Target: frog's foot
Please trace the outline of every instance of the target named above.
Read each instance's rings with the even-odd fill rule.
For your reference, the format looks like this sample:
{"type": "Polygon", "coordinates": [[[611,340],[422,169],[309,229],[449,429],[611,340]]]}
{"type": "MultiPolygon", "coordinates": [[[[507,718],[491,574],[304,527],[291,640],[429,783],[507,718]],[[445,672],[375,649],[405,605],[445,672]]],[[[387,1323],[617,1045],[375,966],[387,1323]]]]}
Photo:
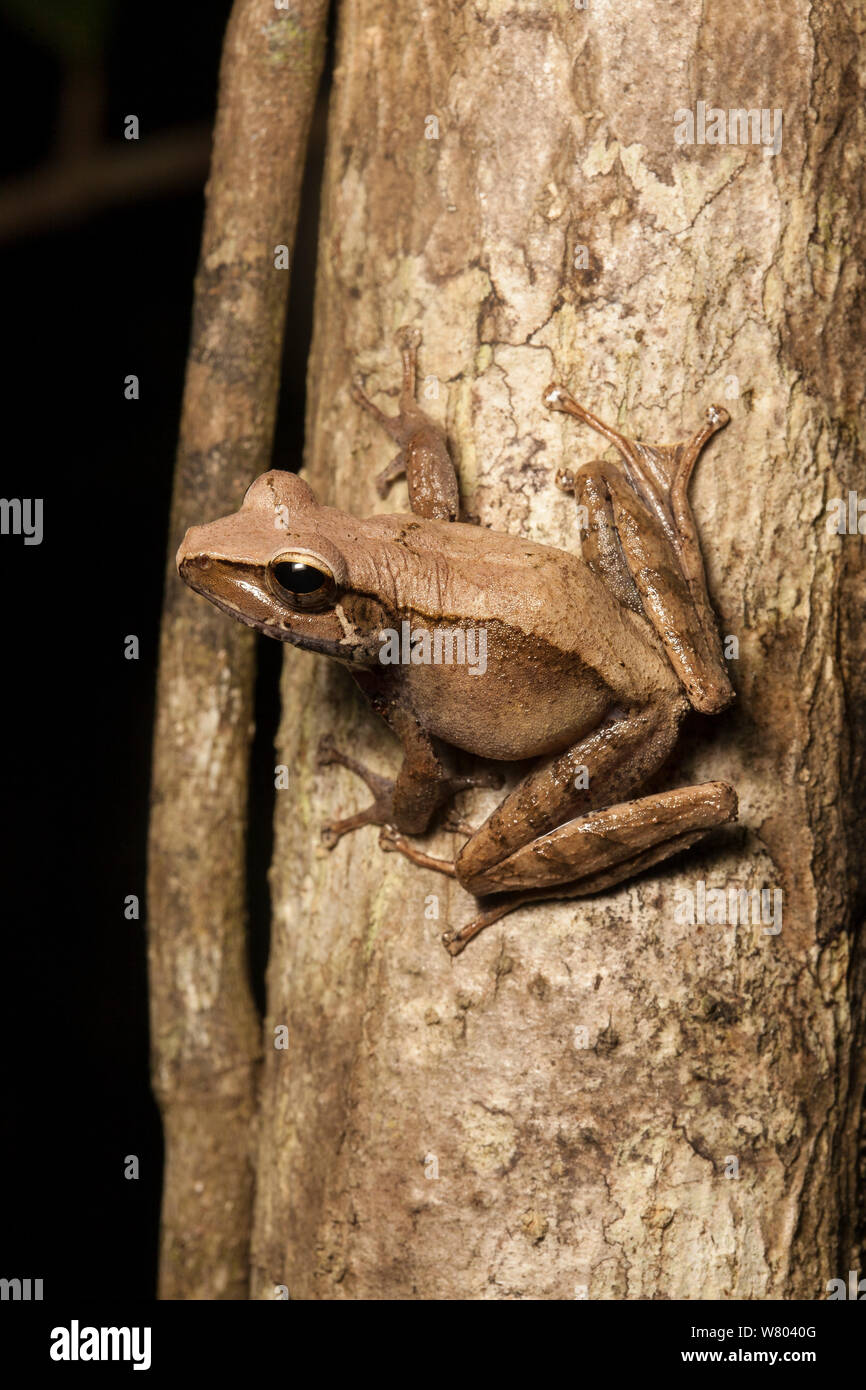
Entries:
{"type": "MultiPolygon", "coordinates": [[[[396,335],[397,345],[401,353],[403,373],[398,415],[392,417],[386,416],[367,396],[360,375],[353,379],[352,396],[356,403],[360,405],[396,440],[402,444],[406,442],[403,433],[407,411],[415,404],[415,393],[418,349],[421,341],[420,331],[410,326],[403,326],[396,335]]],[[[376,481],[377,490],[384,499],[391,481],[407,470],[402,450],[376,481]]]]}
{"type": "Polygon", "coordinates": [[[393,439],[399,439],[401,416],[392,417],[386,416],[370,399],[366,394],[360,377],[356,377],[353,381],[352,392],[352,399],[366,410],[386,431],[393,439]]]}
{"type": "Polygon", "coordinates": [[[422,335],[420,329],[412,325],[402,325],[395,334],[395,341],[401,354],[405,354],[407,371],[414,364],[414,357],[422,341],[422,335]]]}
{"type": "MultiPolygon", "coordinates": [[[[422,867],[430,868],[454,878],[455,870],[453,861],[445,860],[429,855],[418,849],[392,825],[388,824],[381,830],[379,839],[380,847],[387,852],[395,851],[403,854],[414,863],[422,867]]],[[[468,839],[475,834],[477,828],[468,823],[453,807],[443,819],[440,827],[443,831],[462,835],[468,839]]],[[[480,774],[477,778],[451,779],[452,783],[458,781],[470,786],[501,787],[502,779],[496,774],[480,774]]]]}
{"type": "Polygon", "coordinates": [[[406,453],[402,448],[388,466],[379,474],[375,477],[374,482],[378,496],[384,500],[388,496],[392,483],[405,474],[407,465],[406,453]]]}
{"type": "Polygon", "coordinates": [[[445,930],[442,935],[442,944],[452,957],[460,954],[468,943],[486,927],[494,923],[535,897],[531,894],[520,894],[518,899],[502,903],[479,915],[458,931],[445,930]]]}
{"type": "Polygon", "coordinates": [[[374,794],[377,800],[393,794],[393,780],[371,771],[355,759],[337,749],[330,735],[325,735],[320,740],[317,751],[317,766],[321,768],[332,765],[343,766],[361,778],[374,794]]]}
{"type": "Polygon", "coordinates": [[[730,421],[730,413],[722,407],[712,405],[706,410],[705,423],[694,435],[673,445],[650,445],[638,440],[628,438],[615,428],[605,423],[574,399],[564,387],[558,384],[551,384],[544,393],[543,402],[549,409],[568,414],[587,425],[616,447],[624,460],[629,477],[636,490],[650,508],[666,520],[676,532],[683,524],[682,512],[685,505],[685,492],[696,461],[707,441],[730,421]]]}
{"type": "Polygon", "coordinates": [[[353,758],[339,751],[328,735],[320,740],[317,753],[317,766],[322,767],[333,765],[343,766],[361,778],[374,794],[374,800],[371,805],[356,814],[345,819],[326,822],[321,828],[322,841],[328,849],[333,849],[343,835],[353,830],[369,824],[384,825],[393,820],[393,804],[394,784],[392,780],[370,770],[353,758]]]}
{"type": "MultiPolygon", "coordinates": [[[[392,824],[393,816],[382,830],[379,839],[380,846],[383,850],[400,852],[420,867],[430,868],[454,877],[455,873],[453,861],[445,860],[429,855],[418,849],[392,824]]],[[[495,771],[481,771],[476,773],[444,778],[440,784],[438,799],[439,806],[462,791],[472,788],[500,789],[504,780],[501,774],[495,771]]],[[[451,808],[443,820],[441,829],[470,838],[477,830],[451,808]]]]}
{"type": "MultiPolygon", "coordinates": [[[[317,765],[322,768],[331,765],[342,766],[362,779],[372,792],[374,799],[371,805],[352,816],[342,820],[325,822],[320,831],[326,848],[332,849],[342,836],[352,830],[371,824],[391,828],[398,818],[395,812],[395,781],[373,772],[352,757],[338,750],[329,735],[320,740],[317,752],[317,765]]],[[[430,798],[406,821],[406,806],[402,815],[410,830],[423,833],[432,814],[456,794],[473,787],[498,788],[503,784],[501,774],[491,771],[482,771],[474,774],[440,777],[432,782],[430,798]]],[[[383,848],[402,848],[406,843],[408,857],[429,866],[438,867],[442,861],[433,861],[427,856],[416,858],[417,853],[394,829],[392,833],[401,843],[383,843],[383,848]]],[[[471,834],[473,829],[463,823],[460,828],[471,834]]],[[[442,871],[453,873],[453,867],[442,871]]]]}
{"type": "MultiPolygon", "coordinates": [[[[463,791],[473,788],[501,790],[504,780],[502,774],[491,770],[460,776],[449,777],[444,784],[447,790],[441,801],[447,800],[463,791]]],[[[477,827],[470,825],[457,809],[451,807],[441,821],[440,829],[447,832],[463,835],[467,839],[476,833],[477,827]]]]}
{"type": "Polygon", "coordinates": [[[415,402],[418,350],[422,341],[422,334],[418,328],[410,325],[405,325],[396,332],[395,341],[401,354],[403,374],[400,403],[402,411],[415,402]]]}

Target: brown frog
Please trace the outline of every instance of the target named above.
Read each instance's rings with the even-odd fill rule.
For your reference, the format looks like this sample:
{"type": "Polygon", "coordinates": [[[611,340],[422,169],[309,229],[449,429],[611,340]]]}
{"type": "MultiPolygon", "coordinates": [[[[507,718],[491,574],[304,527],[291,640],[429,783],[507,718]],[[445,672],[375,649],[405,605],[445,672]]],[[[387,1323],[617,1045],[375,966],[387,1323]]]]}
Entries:
{"type": "Polygon", "coordinates": [[[382,495],[401,472],[407,476],[412,514],[359,518],[319,503],[310,487],[293,473],[271,470],[251,484],[237,513],[188,531],[176,556],[182,580],[230,615],[274,638],[330,656],[348,668],[363,694],[402,742],[403,763],[394,781],[371,772],[323,739],[319,761],[347,766],[367,783],[375,797],[369,808],[323,829],[329,847],[348,831],[372,823],[383,827],[379,842],[421,865],[452,875],[475,896],[496,895],[472,921],[443,939],[453,955],[483,928],[525,902],[597,893],[688,847],[713,827],[736,818],[737,799],[730,785],[711,782],[640,797],[634,795],[667,759],[686,711],[719,712],[733,700],[686,490],[703,444],[730,419],[725,410],[710,406],[705,425],[687,442],[656,447],[630,440],[592,415],[560,386],[547,388],[545,404],[588,425],[619,450],[624,466],[597,460],[556,478],[577,499],[586,527],[581,556],[460,521],[458,484],[443,432],[417,404],[414,391],[419,334],[403,329],[398,337],[404,363],[398,415],[387,418],[356,386],[354,396],[399,444],[399,454],[376,482],[382,495]],[[456,823],[468,837],[452,863],[426,854],[405,837],[425,834],[437,810],[467,786],[500,784],[488,774],[453,776],[444,753],[448,745],[489,760],[543,759],[477,829],[456,823]]]}

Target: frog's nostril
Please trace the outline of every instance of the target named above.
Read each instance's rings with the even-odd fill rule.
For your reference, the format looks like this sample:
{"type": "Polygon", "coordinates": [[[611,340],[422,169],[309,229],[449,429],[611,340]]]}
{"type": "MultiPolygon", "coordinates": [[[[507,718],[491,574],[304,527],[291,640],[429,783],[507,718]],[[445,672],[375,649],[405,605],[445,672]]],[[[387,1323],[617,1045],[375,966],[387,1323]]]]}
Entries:
{"type": "Polygon", "coordinates": [[[209,569],[211,565],[211,560],[207,555],[185,553],[182,546],[177,557],[178,570],[181,577],[191,582],[194,576],[209,569]]]}

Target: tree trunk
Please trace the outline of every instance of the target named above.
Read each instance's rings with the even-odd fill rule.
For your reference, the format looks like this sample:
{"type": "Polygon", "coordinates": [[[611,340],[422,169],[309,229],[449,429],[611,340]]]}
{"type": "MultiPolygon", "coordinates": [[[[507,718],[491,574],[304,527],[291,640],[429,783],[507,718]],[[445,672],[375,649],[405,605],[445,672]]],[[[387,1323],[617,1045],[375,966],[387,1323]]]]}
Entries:
{"type": "MultiPolygon", "coordinates": [[[[393,330],[406,321],[422,328],[421,379],[436,377],[440,397],[423,402],[447,427],[467,507],[487,525],[569,549],[579,545],[573,502],[554,487],[555,469],[597,456],[599,440],[541,403],[548,382],[561,379],[596,413],[651,443],[688,436],[714,401],[734,416],[699,464],[691,492],[721,631],[729,637],[737,704],[724,717],[694,717],[667,772],[667,786],[721,778],[739,791],[740,823],[641,879],[594,898],[524,908],[486,931],[454,960],[439,945],[441,929],[467,921],[474,903],[455,883],[380,851],[373,828],[345,837],[331,854],[319,845],[320,823],[367,803],[366,789],[347,772],[314,763],[322,733],[393,773],[399,749],[339,667],[287,647],[277,761],[293,771],[278,803],[252,1290],[261,1299],[283,1284],[294,1298],[823,1298],[826,1281],[857,1267],[854,1186],[863,1085],[862,825],[864,577],[862,540],[827,531],[825,502],[864,485],[858,416],[864,378],[862,170],[863,11],[835,0],[708,8],[699,3],[455,5],[449,0],[343,0],[329,134],[309,397],[307,476],[321,500],[358,513],[406,509],[404,484],[380,503],[372,479],[390,457],[388,440],[349,396],[356,370],[383,406],[399,382],[393,330]],[[708,106],[783,110],[781,150],[741,143],[677,144],[674,113],[708,106]],[[782,926],[684,921],[687,889],[700,916],[700,886],[782,891],[782,926]],[[288,1051],[272,1045],[278,1026],[289,1026],[288,1051]]],[[[495,794],[472,793],[467,818],[478,825],[495,794]]],[[[459,838],[439,832],[426,847],[452,855],[459,838]]]]}
{"type": "Polygon", "coordinates": [[[148,879],[148,916],[153,1085],[163,1118],[165,1151],[159,1291],[162,1298],[218,1299],[246,1297],[254,1174],[252,1154],[261,1033],[249,986],[244,907],[248,759],[252,728],[254,657],[252,634],[194,597],[177,579],[174,556],[188,525],[231,511],[251,479],[270,465],[288,284],[287,273],[275,269],[274,247],[293,243],[307,137],[324,54],[326,0],[308,0],[263,24],[260,0],[237,0],[226,35],[206,215],[198,272],[171,519],[158,681],[148,879]]]}

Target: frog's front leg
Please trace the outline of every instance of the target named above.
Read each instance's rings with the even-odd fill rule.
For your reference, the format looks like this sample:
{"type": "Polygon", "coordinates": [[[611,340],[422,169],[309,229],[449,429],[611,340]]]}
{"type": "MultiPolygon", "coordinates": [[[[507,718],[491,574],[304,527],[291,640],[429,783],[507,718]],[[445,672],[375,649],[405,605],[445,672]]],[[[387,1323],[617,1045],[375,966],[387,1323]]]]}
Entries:
{"type": "Polygon", "coordinates": [[[328,849],[332,849],[344,834],[368,824],[386,825],[393,817],[393,801],[394,781],[372,771],[355,759],[337,749],[329,735],[320,740],[317,752],[317,765],[321,768],[332,765],[343,766],[362,779],[372,792],[374,799],[370,806],[351,816],[340,820],[326,822],[321,829],[322,840],[328,849]]]}
{"type": "Polygon", "coordinates": [[[318,753],[319,766],[341,765],[360,777],[373,793],[374,799],[370,806],[343,820],[327,822],[322,828],[322,838],[328,848],[333,848],[345,833],[369,824],[391,827],[405,835],[419,835],[425,833],[435,812],[458,793],[472,787],[498,787],[502,781],[498,774],[452,775],[440,758],[431,739],[410,709],[380,698],[374,679],[358,673],[354,677],[376,710],[400,738],[403,749],[403,762],[396,779],[387,778],[371,771],[355,759],[339,751],[328,736],[320,741],[318,753]]]}
{"type": "Polygon", "coordinates": [[[443,431],[418,404],[415,397],[418,348],[420,344],[419,330],[403,327],[396,336],[403,362],[403,378],[398,415],[387,417],[366,395],[357,382],[352,395],[381,425],[400,446],[400,451],[375,482],[380,496],[386,496],[392,481],[406,473],[411,511],[424,518],[456,521],[460,506],[458,482],[443,431]]]}

